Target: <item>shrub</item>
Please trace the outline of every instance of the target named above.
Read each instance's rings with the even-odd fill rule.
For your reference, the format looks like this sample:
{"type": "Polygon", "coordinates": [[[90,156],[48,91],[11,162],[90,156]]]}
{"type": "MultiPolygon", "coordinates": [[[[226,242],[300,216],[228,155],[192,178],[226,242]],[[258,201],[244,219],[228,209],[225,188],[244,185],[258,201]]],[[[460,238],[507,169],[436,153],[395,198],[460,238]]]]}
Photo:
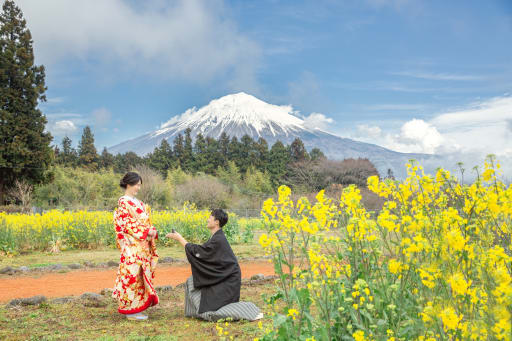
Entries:
{"type": "Polygon", "coordinates": [[[185,182],[185,183],[177,185],[175,188],[175,200],[178,205],[181,205],[186,202],[194,203],[199,208],[205,208],[209,209],[214,208],[226,208],[229,203],[229,191],[226,185],[223,184],[213,176],[205,175],[201,175],[190,179],[185,182]]]}

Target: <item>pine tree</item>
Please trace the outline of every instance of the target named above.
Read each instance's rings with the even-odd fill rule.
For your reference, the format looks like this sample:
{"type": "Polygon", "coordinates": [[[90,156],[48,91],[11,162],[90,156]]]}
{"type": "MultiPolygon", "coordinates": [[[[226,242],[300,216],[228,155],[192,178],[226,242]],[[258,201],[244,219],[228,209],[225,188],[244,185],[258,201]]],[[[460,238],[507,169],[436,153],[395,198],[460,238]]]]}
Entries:
{"type": "Polygon", "coordinates": [[[268,145],[267,141],[263,138],[260,137],[256,143],[254,144],[255,154],[255,168],[261,171],[264,172],[268,169],[268,162],[269,154],[268,145]]]}
{"type": "Polygon", "coordinates": [[[183,136],[180,134],[174,139],[173,144],[173,154],[176,160],[177,166],[178,166],[182,169],[183,169],[184,161],[184,141],[183,136]]]}
{"type": "Polygon", "coordinates": [[[45,71],[44,66],[38,66],[34,65],[33,43],[31,34],[26,26],[26,22],[21,11],[12,0],[6,0],[3,4],[0,16],[0,142],[0,204],[4,204],[6,191],[17,179],[35,183],[47,182],[51,179],[48,170],[53,161],[53,152],[50,144],[52,140],[51,134],[45,131],[46,119],[38,108],[38,101],[46,101],[45,71]]]}
{"type": "Polygon", "coordinates": [[[155,148],[151,154],[147,156],[147,162],[150,167],[160,172],[164,178],[167,176],[167,171],[174,167],[173,152],[171,147],[166,139],[162,139],[160,146],[155,148]]]}
{"type": "Polygon", "coordinates": [[[114,172],[119,173],[125,173],[138,166],[142,164],[143,164],[143,159],[133,152],[127,152],[124,154],[119,154],[115,155],[114,172]]]}
{"type": "Polygon", "coordinates": [[[72,167],[76,166],[77,162],[77,158],[78,158],[76,150],[72,147],[72,141],[69,137],[65,136],[62,141],[62,150],[59,154],[59,157],[57,158],[57,162],[65,166],[72,167]]]}
{"type": "Polygon", "coordinates": [[[242,157],[243,162],[239,166],[242,173],[245,174],[248,168],[256,163],[256,157],[255,142],[250,136],[246,134],[241,139],[241,149],[240,153],[242,157]]]}
{"type": "Polygon", "coordinates": [[[274,187],[277,187],[282,184],[284,178],[287,172],[287,166],[290,161],[290,154],[288,150],[281,141],[277,141],[271,148],[269,155],[269,161],[268,170],[270,174],[271,181],[274,187]]]}
{"type": "Polygon", "coordinates": [[[300,138],[296,138],[292,143],[290,146],[290,153],[292,161],[293,162],[297,162],[304,161],[309,159],[309,156],[307,151],[301,139],[300,138]]]}
{"type": "Polygon", "coordinates": [[[194,165],[193,167],[195,171],[200,172],[206,172],[208,167],[208,163],[207,146],[206,141],[204,137],[201,133],[198,133],[195,140],[194,151],[194,165]]]}
{"type": "Polygon", "coordinates": [[[191,129],[187,128],[185,131],[184,147],[183,158],[183,163],[182,167],[185,172],[194,172],[193,165],[194,165],[194,161],[193,144],[191,134],[191,129]]]}
{"type": "Polygon", "coordinates": [[[104,147],[99,159],[99,166],[104,169],[108,169],[114,166],[115,159],[113,154],[112,156],[112,154],[108,152],[106,147],[104,147]]]}
{"type": "Polygon", "coordinates": [[[79,161],[79,165],[89,170],[93,171],[98,169],[98,159],[99,159],[96,148],[94,144],[94,136],[89,126],[86,126],[83,131],[82,137],[78,149],[79,161]]]}
{"type": "Polygon", "coordinates": [[[229,136],[225,133],[227,132],[222,132],[222,133],[219,138],[218,143],[218,149],[221,157],[220,162],[221,166],[225,167],[229,159],[229,147],[230,141],[229,136]]]}
{"type": "Polygon", "coordinates": [[[241,144],[236,136],[233,136],[229,144],[229,147],[228,160],[235,162],[235,165],[240,169],[243,162],[244,164],[244,157],[242,153],[242,148],[241,144]]]}
{"type": "Polygon", "coordinates": [[[205,172],[209,174],[214,174],[216,169],[222,164],[222,155],[219,149],[219,142],[211,137],[206,137],[206,144],[207,148],[206,151],[207,167],[205,172]]]}

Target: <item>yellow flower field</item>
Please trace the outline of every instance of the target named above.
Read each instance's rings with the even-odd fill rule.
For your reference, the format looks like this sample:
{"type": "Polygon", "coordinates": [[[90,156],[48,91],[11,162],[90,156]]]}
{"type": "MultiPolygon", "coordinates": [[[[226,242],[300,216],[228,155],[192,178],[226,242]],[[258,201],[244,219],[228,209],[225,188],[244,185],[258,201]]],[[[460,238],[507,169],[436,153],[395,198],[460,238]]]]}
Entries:
{"type": "MultiPolygon", "coordinates": [[[[50,250],[56,247],[60,249],[73,248],[96,248],[102,246],[115,246],[115,232],[113,224],[113,212],[103,211],[66,211],[52,210],[42,214],[12,214],[0,213],[0,251],[13,253],[30,250],[50,250]]],[[[208,238],[209,233],[206,227],[206,222],[210,214],[208,210],[198,210],[191,206],[186,206],[182,209],[173,211],[152,211],[152,224],[157,227],[161,237],[174,228],[190,241],[200,242],[208,238]]],[[[251,226],[258,223],[259,219],[239,219],[235,214],[230,214],[229,222],[224,229],[230,242],[239,243],[251,241],[253,234],[251,226]]]]}
{"type": "Polygon", "coordinates": [[[511,340],[512,290],[512,186],[506,186],[496,178],[500,167],[491,156],[485,164],[485,170],[473,184],[463,185],[447,171],[440,169],[434,177],[424,174],[421,167],[409,163],[407,179],[402,182],[369,177],[368,188],[385,199],[386,203],[375,218],[362,207],[359,189],[353,186],[346,187],[337,206],[320,191],[316,203],[309,203],[305,197],[294,203],[290,198],[290,188],[280,187],[278,201],[266,200],[263,211],[267,231],[260,239],[260,244],[273,259],[279,277],[277,293],[267,300],[274,310],[274,329],[262,330],[264,340],[511,340]]]}

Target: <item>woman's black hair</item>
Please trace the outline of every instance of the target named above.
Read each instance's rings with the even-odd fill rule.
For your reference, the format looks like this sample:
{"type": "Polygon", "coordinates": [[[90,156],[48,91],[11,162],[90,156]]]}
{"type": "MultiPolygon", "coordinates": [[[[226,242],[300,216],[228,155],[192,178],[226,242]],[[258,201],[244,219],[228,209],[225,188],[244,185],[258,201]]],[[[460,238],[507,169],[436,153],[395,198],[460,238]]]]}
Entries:
{"type": "Polygon", "coordinates": [[[127,172],[123,177],[120,182],[120,187],[126,189],[128,184],[132,186],[135,185],[140,181],[142,184],[142,179],[139,174],[138,174],[134,172],[127,172]]]}
{"type": "Polygon", "coordinates": [[[220,209],[216,209],[212,210],[211,214],[214,218],[214,219],[219,221],[219,226],[222,228],[228,221],[228,215],[224,210],[220,209]]]}

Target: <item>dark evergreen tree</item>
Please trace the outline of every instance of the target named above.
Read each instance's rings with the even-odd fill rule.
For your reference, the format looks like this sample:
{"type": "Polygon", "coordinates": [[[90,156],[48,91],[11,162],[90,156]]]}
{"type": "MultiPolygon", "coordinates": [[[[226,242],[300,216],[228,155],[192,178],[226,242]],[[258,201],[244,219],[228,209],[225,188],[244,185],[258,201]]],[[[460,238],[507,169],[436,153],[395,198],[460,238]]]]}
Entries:
{"type": "Polygon", "coordinates": [[[236,166],[240,170],[242,163],[244,163],[244,156],[242,152],[242,148],[241,144],[236,136],[233,136],[229,144],[229,147],[228,160],[233,161],[234,161],[236,166]]]}
{"type": "Polygon", "coordinates": [[[99,158],[97,152],[96,148],[94,144],[94,136],[89,126],[86,126],[83,131],[82,137],[78,147],[79,165],[87,169],[92,171],[97,170],[99,158]]]}
{"type": "Polygon", "coordinates": [[[184,163],[184,154],[185,156],[184,149],[184,141],[183,136],[180,134],[174,139],[173,144],[173,154],[176,160],[177,165],[183,169],[184,163]]]}
{"type": "Polygon", "coordinates": [[[259,170],[263,172],[265,172],[268,168],[268,162],[269,154],[268,145],[267,141],[263,138],[260,137],[256,143],[254,143],[255,158],[254,163],[255,161],[254,166],[259,170]]]}
{"type": "Polygon", "coordinates": [[[135,167],[144,163],[142,158],[137,155],[136,153],[132,152],[128,152],[124,154],[119,154],[115,155],[115,157],[114,172],[119,173],[125,173],[129,171],[134,167],[135,167]]]}
{"type": "Polygon", "coordinates": [[[292,162],[299,162],[304,161],[309,159],[309,156],[307,151],[301,139],[300,138],[296,138],[292,143],[289,148],[290,150],[290,154],[292,162]]]}
{"type": "Polygon", "coordinates": [[[104,169],[108,169],[114,166],[115,160],[114,155],[113,155],[110,153],[108,151],[106,147],[104,147],[99,159],[99,166],[104,169]]]}
{"type": "Polygon", "coordinates": [[[57,162],[62,165],[72,167],[76,166],[78,157],[77,154],[76,150],[72,147],[72,141],[69,137],[65,136],[62,141],[62,150],[60,153],[58,159],[57,157],[57,162]]]}
{"type": "Polygon", "coordinates": [[[211,137],[207,137],[206,142],[207,169],[204,171],[209,174],[215,174],[216,170],[222,163],[222,155],[219,149],[219,142],[211,137]]]}
{"type": "Polygon", "coordinates": [[[184,147],[184,151],[182,169],[186,172],[193,172],[194,170],[193,168],[194,162],[193,143],[191,135],[191,129],[188,127],[185,131],[184,147]]]}
{"type": "Polygon", "coordinates": [[[175,163],[173,157],[173,152],[171,147],[166,139],[162,139],[160,146],[155,148],[154,151],[147,156],[147,164],[152,168],[156,170],[161,173],[164,178],[167,176],[167,171],[175,166],[175,163]]]}
{"type": "Polygon", "coordinates": [[[239,167],[242,174],[246,173],[248,168],[256,163],[256,155],[255,142],[250,136],[246,134],[241,139],[241,145],[240,143],[241,149],[240,154],[242,161],[239,167]]]}
{"type": "Polygon", "coordinates": [[[208,167],[208,163],[207,146],[206,141],[204,137],[201,133],[198,133],[195,140],[194,151],[194,164],[193,169],[198,172],[206,172],[208,167]]]}
{"type": "Polygon", "coordinates": [[[273,186],[277,187],[282,184],[286,175],[287,171],[287,166],[290,162],[291,157],[287,147],[280,141],[277,141],[271,148],[269,155],[268,171],[270,175],[273,186]]]}
{"type": "Polygon", "coordinates": [[[221,161],[221,165],[223,168],[227,166],[227,162],[229,161],[229,149],[230,141],[229,136],[225,133],[227,132],[222,132],[222,133],[219,138],[218,143],[218,148],[221,158],[220,163],[221,161]]]}
{"type": "Polygon", "coordinates": [[[44,66],[38,66],[34,65],[33,43],[31,34],[26,26],[26,22],[20,9],[16,6],[14,1],[6,0],[3,4],[0,16],[0,204],[4,204],[6,191],[17,179],[35,183],[40,183],[52,180],[48,170],[53,161],[53,152],[50,144],[52,140],[51,134],[45,131],[46,119],[38,108],[38,101],[46,101],[45,71],[44,66]]]}

